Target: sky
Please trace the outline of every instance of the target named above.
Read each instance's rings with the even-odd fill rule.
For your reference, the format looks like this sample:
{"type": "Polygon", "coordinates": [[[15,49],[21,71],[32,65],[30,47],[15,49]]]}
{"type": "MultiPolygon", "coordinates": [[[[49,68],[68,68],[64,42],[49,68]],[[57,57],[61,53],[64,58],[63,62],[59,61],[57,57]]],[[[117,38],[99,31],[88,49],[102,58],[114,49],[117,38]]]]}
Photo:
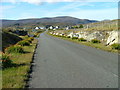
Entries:
{"type": "Polygon", "coordinates": [[[101,21],[99,20],[111,19],[109,20],[117,19],[118,17],[118,4],[117,0],[106,0],[107,2],[104,0],[99,1],[99,0],[80,0],[81,1],[77,0],[76,1],[74,0],[2,0],[0,6],[0,19],[5,19],[16,20],[20,19],[37,18],[49,17],[66,16],[70,16],[82,19],[98,20],[101,21]]]}

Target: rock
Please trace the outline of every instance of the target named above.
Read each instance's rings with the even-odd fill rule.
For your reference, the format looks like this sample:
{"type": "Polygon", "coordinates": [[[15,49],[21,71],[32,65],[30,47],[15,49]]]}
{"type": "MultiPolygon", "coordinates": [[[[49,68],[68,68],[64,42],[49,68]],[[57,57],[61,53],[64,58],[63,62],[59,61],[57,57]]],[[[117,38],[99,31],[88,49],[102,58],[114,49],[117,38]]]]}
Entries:
{"type": "Polygon", "coordinates": [[[92,39],[96,39],[102,41],[100,42],[106,45],[110,45],[114,43],[120,43],[120,41],[117,40],[120,40],[119,36],[118,38],[118,33],[120,33],[120,31],[77,31],[76,33],[72,31],[68,32],[64,31],[55,31],[57,32],[53,32],[50,34],[56,35],[70,37],[70,38],[74,37],[83,38],[87,40],[87,41],[91,41],[92,39]]]}
{"type": "Polygon", "coordinates": [[[69,37],[69,35],[71,39],[73,36],[73,32],[71,32],[66,36],[69,37]]]}
{"type": "Polygon", "coordinates": [[[107,45],[111,45],[115,43],[120,43],[120,41],[118,40],[120,40],[119,35],[118,37],[118,33],[120,33],[120,31],[111,31],[110,33],[109,31],[109,36],[107,40],[107,44],[106,42],[107,45]],[[119,39],[118,39],[118,38],[119,38],[119,39]]]}

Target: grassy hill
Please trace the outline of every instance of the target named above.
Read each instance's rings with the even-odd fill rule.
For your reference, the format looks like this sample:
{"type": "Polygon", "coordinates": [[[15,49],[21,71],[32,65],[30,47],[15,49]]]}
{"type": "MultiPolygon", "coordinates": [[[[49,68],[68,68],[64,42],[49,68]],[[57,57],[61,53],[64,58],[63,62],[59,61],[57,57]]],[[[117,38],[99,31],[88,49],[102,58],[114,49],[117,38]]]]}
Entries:
{"type": "Polygon", "coordinates": [[[84,24],[84,28],[81,30],[101,30],[99,31],[103,30],[102,31],[110,30],[110,31],[114,30],[118,30],[118,25],[119,27],[118,23],[119,25],[118,20],[118,19],[114,20],[110,20],[98,22],[94,23],[84,24]]]}
{"type": "Polygon", "coordinates": [[[23,39],[18,36],[12,33],[6,32],[3,31],[1,35],[0,33],[1,36],[2,34],[2,50],[4,51],[5,48],[11,45],[13,45],[17,43],[19,41],[23,39]]]}

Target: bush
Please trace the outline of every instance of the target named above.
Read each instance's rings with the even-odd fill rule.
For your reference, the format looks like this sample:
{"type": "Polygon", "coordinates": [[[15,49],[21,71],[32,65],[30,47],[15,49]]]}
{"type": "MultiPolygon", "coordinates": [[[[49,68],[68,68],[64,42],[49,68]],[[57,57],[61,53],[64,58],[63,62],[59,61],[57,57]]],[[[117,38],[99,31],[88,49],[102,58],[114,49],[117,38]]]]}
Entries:
{"type": "Polygon", "coordinates": [[[69,36],[67,36],[67,38],[72,38],[69,36]]]}
{"type": "Polygon", "coordinates": [[[2,54],[2,59],[1,57],[2,63],[2,68],[12,67],[10,66],[12,66],[12,62],[7,54],[2,54]]]}
{"type": "Polygon", "coordinates": [[[30,43],[33,43],[31,42],[35,39],[32,37],[27,38],[29,39],[24,39],[30,43]]]}
{"type": "Polygon", "coordinates": [[[30,40],[34,40],[34,38],[32,37],[27,38],[30,40]]]}
{"type": "Polygon", "coordinates": [[[39,33],[35,33],[34,36],[34,37],[38,37],[39,35],[39,33]]]}
{"type": "Polygon", "coordinates": [[[24,51],[22,47],[23,46],[15,45],[13,46],[11,46],[5,49],[5,52],[8,53],[23,53],[24,51]]]}
{"type": "Polygon", "coordinates": [[[30,45],[30,41],[26,40],[21,40],[23,41],[20,41],[16,44],[18,45],[25,46],[29,46],[30,45]]]}
{"type": "Polygon", "coordinates": [[[72,39],[78,39],[78,37],[72,37],[72,39]]]}
{"type": "Polygon", "coordinates": [[[120,50],[120,44],[116,43],[115,43],[111,45],[113,50],[114,49],[120,50]]]}
{"type": "Polygon", "coordinates": [[[30,38],[23,40],[30,43],[32,43],[32,39],[28,39],[30,38]]]}
{"type": "Polygon", "coordinates": [[[91,42],[94,43],[101,43],[100,40],[94,39],[92,39],[91,42]]]}
{"type": "MultiPolygon", "coordinates": [[[[32,43],[32,40],[28,39],[24,40],[30,43],[32,43]]],[[[28,44],[28,46],[29,46],[29,45],[28,44]]]]}
{"type": "Polygon", "coordinates": [[[87,40],[83,38],[79,38],[78,41],[87,41],[87,40]]]}
{"type": "Polygon", "coordinates": [[[28,39],[29,38],[27,34],[26,36],[23,37],[23,39],[28,39]]]}
{"type": "Polygon", "coordinates": [[[37,35],[32,36],[35,37],[37,37],[37,35]]]}

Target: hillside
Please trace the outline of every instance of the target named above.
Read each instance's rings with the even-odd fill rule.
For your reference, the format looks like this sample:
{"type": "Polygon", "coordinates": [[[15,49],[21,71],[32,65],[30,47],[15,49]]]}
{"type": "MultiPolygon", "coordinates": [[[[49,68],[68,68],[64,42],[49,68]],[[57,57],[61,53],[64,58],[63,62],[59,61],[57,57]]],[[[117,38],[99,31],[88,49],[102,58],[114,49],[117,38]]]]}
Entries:
{"type": "Polygon", "coordinates": [[[118,19],[114,20],[110,20],[98,22],[94,23],[84,24],[84,28],[81,30],[101,30],[99,31],[103,30],[101,31],[110,30],[108,31],[114,30],[118,30],[118,25],[119,27],[118,23],[119,25],[118,20],[118,19]]]}
{"type": "Polygon", "coordinates": [[[3,50],[7,47],[11,45],[13,45],[17,43],[19,41],[23,39],[18,36],[12,33],[5,32],[3,31],[1,35],[2,35],[2,50],[3,50]]]}
{"type": "Polygon", "coordinates": [[[84,24],[90,23],[97,22],[96,20],[80,19],[68,16],[60,16],[62,17],[57,17],[49,18],[45,17],[47,18],[39,18],[27,19],[13,20],[2,20],[3,27],[10,26],[15,26],[20,25],[18,26],[29,25],[59,25],[64,26],[69,25],[84,24]]]}

